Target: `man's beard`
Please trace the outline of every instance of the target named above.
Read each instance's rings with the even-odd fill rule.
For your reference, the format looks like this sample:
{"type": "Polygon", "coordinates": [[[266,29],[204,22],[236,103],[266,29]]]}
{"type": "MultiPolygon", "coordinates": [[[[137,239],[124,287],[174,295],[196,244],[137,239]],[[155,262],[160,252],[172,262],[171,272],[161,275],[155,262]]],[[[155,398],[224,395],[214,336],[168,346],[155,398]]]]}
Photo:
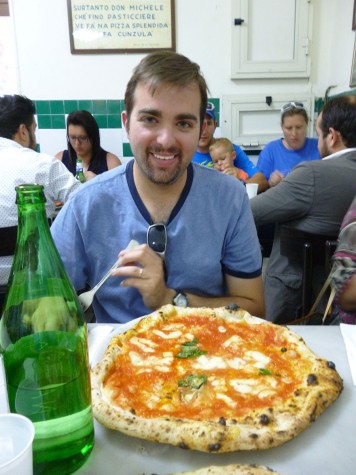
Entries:
{"type": "Polygon", "coordinates": [[[142,160],[136,160],[137,164],[145,176],[153,183],[157,185],[164,185],[168,186],[176,182],[181,176],[183,172],[181,162],[180,160],[179,163],[173,170],[163,168],[161,169],[151,166],[148,159],[145,158],[150,155],[147,151],[146,157],[142,160]]]}

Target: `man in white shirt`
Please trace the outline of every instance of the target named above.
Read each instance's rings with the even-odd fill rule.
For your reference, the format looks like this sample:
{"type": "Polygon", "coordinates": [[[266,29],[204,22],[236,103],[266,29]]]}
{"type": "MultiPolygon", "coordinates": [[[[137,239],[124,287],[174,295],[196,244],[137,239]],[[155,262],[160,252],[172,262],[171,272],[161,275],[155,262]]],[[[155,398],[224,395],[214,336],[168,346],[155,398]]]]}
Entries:
{"type": "MultiPolygon", "coordinates": [[[[43,185],[46,198],[46,211],[49,219],[55,216],[56,200],[65,203],[72,192],[76,191],[80,186],[79,182],[67,169],[62,163],[54,157],[41,153],[36,152],[36,140],[35,131],[37,126],[35,118],[35,107],[33,102],[24,96],[16,95],[6,95],[0,97],[0,222],[0,228],[5,228],[17,226],[18,217],[17,212],[15,187],[21,184],[32,183],[43,185]]],[[[7,284],[13,257],[9,255],[0,257],[0,287],[7,284]]],[[[0,296],[0,309],[1,307],[1,294],[0,296]]]]}

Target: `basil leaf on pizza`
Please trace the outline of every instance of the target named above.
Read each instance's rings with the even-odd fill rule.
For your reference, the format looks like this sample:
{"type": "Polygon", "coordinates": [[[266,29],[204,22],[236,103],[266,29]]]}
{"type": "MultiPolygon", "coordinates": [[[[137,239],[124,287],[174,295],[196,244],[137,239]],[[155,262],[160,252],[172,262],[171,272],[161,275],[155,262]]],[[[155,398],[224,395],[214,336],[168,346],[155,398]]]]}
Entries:
{"type": "Polygon", "coordinates": [[[242,309],[220,308],[184,308],[168,305],[143,318],[125,333],[113,337],[102,359],[91,371],[93,411],[98,421],[109,428],[115,429],[131,436],[206,452],[225,452],[239,450],[265,449],[279,445],[295,437],[304,430],[331,404],[340,396],[343,384],[334,364],[319,357],[308,348],[301,337],[286,327],[274,324],[250,315],[242,309]]]}
{"type": "Polygon", "coordinates": [[[174,356],[178,358],[195,358],[207,353],[207,352],[198,348],[198,340],[199,339],[195,338],[192,341],[188,342],[182,343],[180,352],[174,356]]]}
{"type": "Polygon", "coordinates": [[[262,375],[271,375],[274,373],[271,370],[263,368],[260,368],[259,370],[259,374],[262,375]]]}

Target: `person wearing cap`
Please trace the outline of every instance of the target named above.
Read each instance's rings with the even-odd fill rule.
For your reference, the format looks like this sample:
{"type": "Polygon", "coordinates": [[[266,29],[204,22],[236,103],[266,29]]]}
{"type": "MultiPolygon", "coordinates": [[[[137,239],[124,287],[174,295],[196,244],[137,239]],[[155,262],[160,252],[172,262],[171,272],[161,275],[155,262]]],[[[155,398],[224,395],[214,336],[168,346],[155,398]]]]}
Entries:
{"type": "MultiPolygon", "coordinates": [[[[218,124],[216,118],[215,111],[215,107],[212,102],[208,102],[203,126],[197,149],[193,157],[193,162],[209,167],[215,167],[210,154],[209,148],[215,140],[214,137],[215,130],[218,124]]],[[[259,185],[258,191],[261,192],[268,188],[268,184],[263,174],[259,172],[253,163],[241,148],[235,144],[233,145],[236,156],[234,160],[234,166],[230,170],[230,174],[238,178],[239,169],[245,171],[248,176],[247,183],[258,183],[259,185]]]]}
{"type": "Polygon", "coordinates": [[[283,137],[267,144],[260,154],[257,164],[258,171],[262,173],[268,181],[269,187],[276,186],[282,179],[288,175],[293,168],[301,162],[320,159],[320,156],[317,145],[317,139],[307,137],[307,131],[309,119],[303,103],[294,101],[286,104],[281,108],[281,126],[283,133],[283,137]]]}

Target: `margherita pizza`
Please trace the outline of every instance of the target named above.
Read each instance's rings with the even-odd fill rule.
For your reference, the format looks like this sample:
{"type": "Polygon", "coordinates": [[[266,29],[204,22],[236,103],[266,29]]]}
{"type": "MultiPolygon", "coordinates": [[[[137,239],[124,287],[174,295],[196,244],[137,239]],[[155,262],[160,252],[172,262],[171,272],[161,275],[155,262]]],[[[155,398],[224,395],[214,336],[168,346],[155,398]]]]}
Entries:
{"type": "Polygon", "coordinates": [[[181,308],[167,305],[140,320],[131,330],[112,338],[102,360],[92,369],[92,395],[94,416],[105,426],[135,437],[201,451],[218,453],[239,450],[267,449],[281,444],[295,437],[316,419],[341,393],[343,384],[334,364],[318,357],[307,347],[302,338],[285,327],[254,317],[235,306],[214,309],[202,308],[181,308]]]}

